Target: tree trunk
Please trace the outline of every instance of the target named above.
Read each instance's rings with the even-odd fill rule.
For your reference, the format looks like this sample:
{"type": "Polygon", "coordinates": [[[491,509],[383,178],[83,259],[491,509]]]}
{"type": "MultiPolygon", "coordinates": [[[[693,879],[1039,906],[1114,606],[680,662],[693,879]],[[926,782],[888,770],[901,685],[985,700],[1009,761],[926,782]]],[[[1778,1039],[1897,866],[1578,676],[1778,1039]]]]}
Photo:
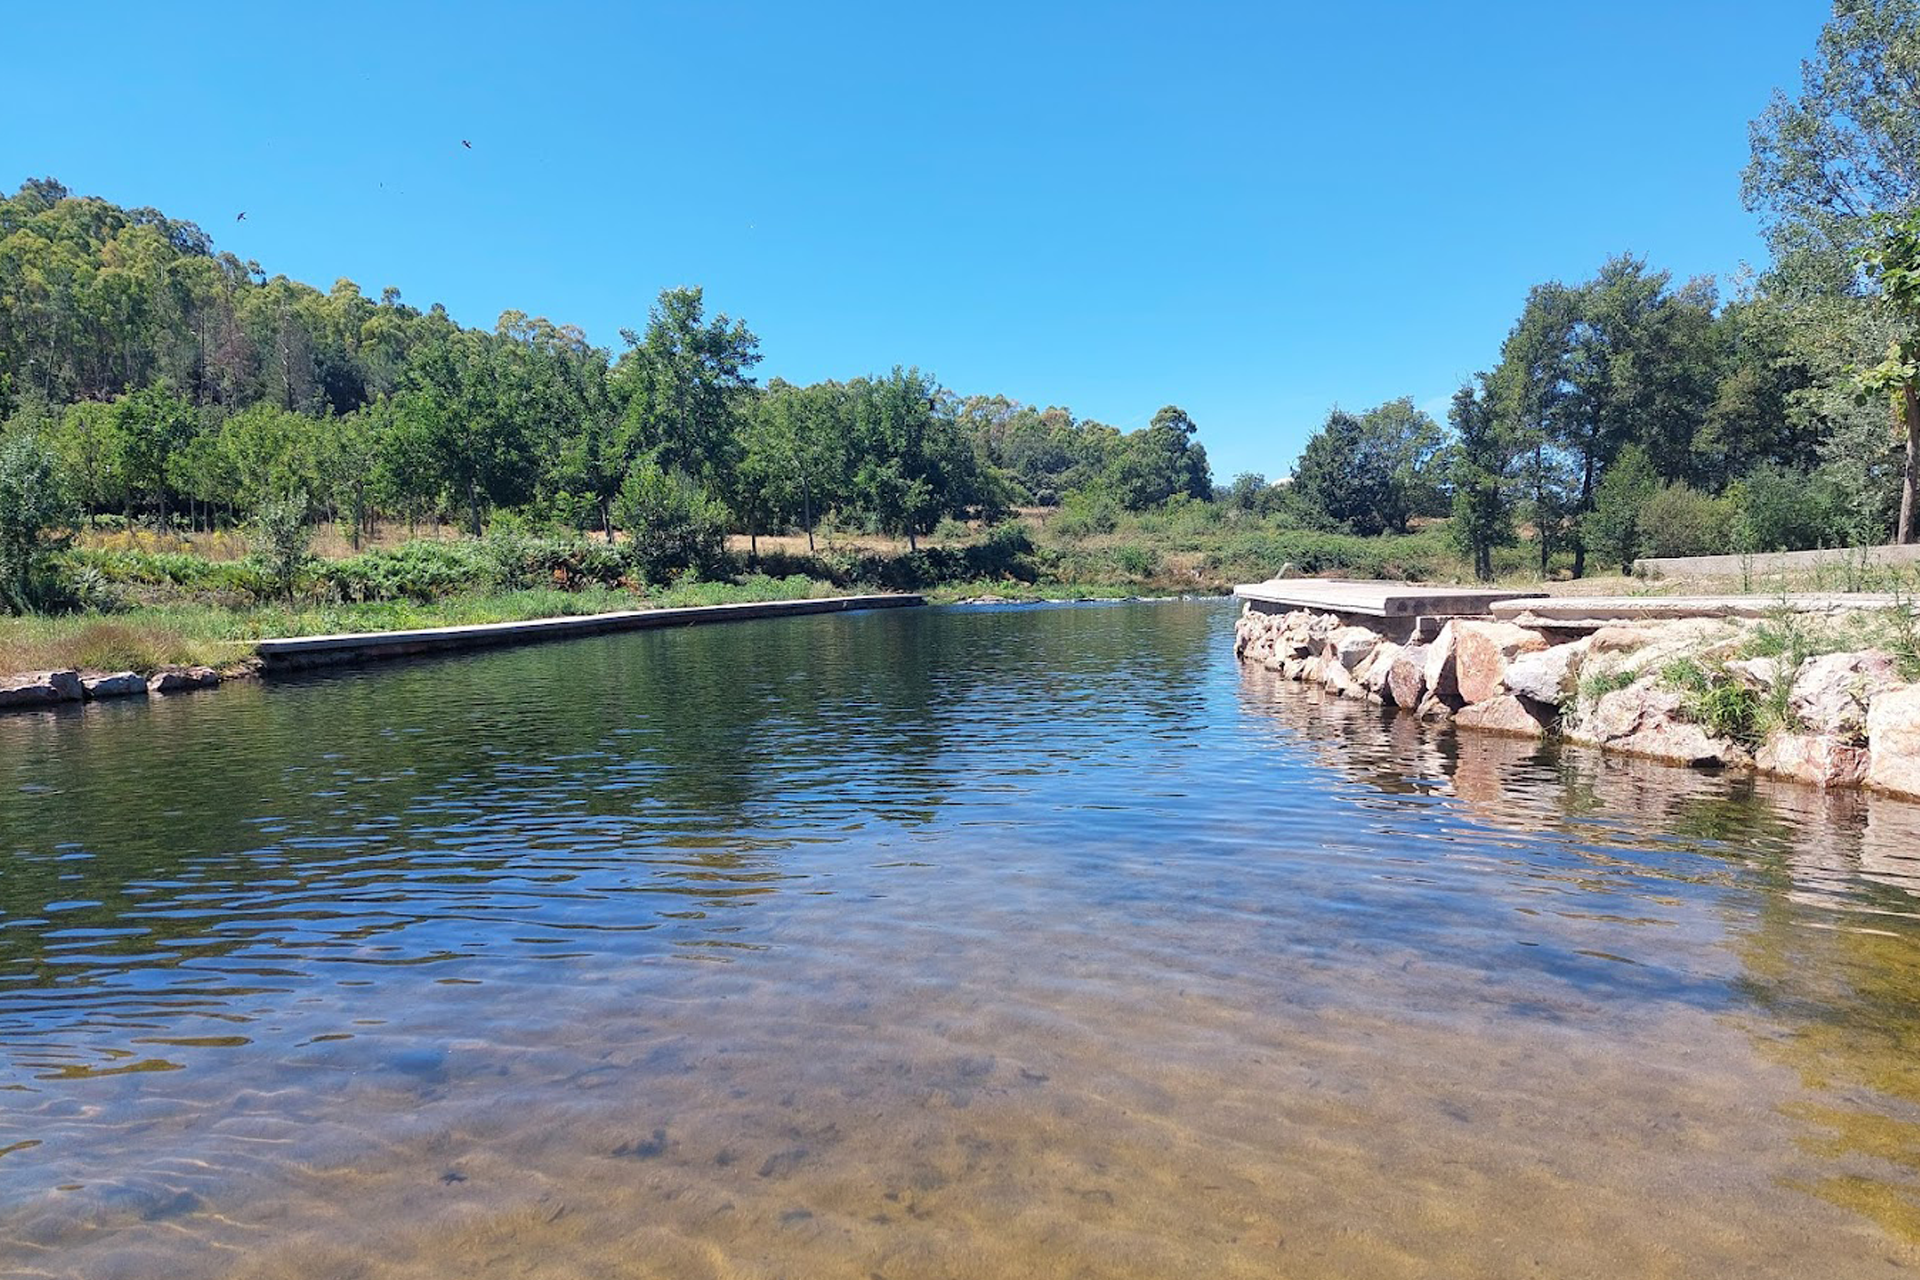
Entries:
{"type": "Polygon", "coordinates": [[[603,531],[606,541],[609,546],[613,545],[615,541],[615,532],[611,523],[610,504],[603,498],[599,503],[600,517],[603,531]]]}
{"type": "Polygon", "coordinates": [[[808,549],[811,556],[815,551],[814,534],[814,521],[811,507],[810,482],[808,475],[803,471],[802,475],[803,497],[803,515],[807,536],[808,549]]]}
{"type": "Polygon", "coordinates": [[[1906,446],[1900,512],[1895,541],[1901,544],[1913,544],[1916,540],[1915,521],[1920,514],[1915,508],[1920,505],[1920,396],[1913,381],[1903,386],[1903,414],[1906,431],[1906,446]]]}
{"type": "Polygon", "coordinates": [[[472,534],[476,539],[483,536],[480,501],[476,478],[470,478],[468,487],[469,491],[470,517],[472,534]]]}

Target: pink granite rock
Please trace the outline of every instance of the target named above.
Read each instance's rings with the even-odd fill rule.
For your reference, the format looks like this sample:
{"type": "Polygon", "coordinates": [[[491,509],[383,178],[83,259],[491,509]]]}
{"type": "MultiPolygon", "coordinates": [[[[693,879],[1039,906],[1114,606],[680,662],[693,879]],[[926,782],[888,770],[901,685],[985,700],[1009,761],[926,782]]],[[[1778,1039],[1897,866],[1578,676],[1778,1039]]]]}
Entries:
{"type": "Polygon", "coordinates": [[[1501,694],[1508,665],[1515,657],[1549,648],[1547,642],[1539,633],[1512,623],[1497,621],[1456,621],[1450,625],[1454,627],[1456,680],[1460,696],[1469,705],[1487,701],[1501,694]]]}

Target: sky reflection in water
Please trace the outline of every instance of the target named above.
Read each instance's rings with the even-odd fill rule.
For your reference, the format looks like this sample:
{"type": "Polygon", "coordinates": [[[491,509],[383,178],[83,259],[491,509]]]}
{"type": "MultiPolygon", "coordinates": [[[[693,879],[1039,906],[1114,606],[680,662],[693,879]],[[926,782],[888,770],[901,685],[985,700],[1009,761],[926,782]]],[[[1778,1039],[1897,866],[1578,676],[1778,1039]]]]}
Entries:
{"type": "Polygon", "coordinates": [[[1920,1259],[1919,808],[1448,734],[1236,667],[1227,604],[1193,603],[875,614],[616,637],[156,702],[0,719],[0,1272],[64,1275],[883,1275],[1896,1275],[1920,1259]]]}

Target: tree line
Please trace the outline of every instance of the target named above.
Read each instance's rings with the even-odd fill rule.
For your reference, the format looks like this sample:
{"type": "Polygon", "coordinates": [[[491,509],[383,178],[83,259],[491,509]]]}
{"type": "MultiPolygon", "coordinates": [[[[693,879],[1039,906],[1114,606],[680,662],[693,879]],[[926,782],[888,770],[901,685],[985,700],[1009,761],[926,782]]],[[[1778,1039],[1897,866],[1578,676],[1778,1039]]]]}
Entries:
{"type": "Polygon", "coordinates": [[[512,510],[539,526],[613,535],[654,521],[758,532],[835,524],[919,539],[945,518],[995,518],[1016,504],[1053,501],[1067,489],[1099,484],[1136,509],[1178,492],[1205,498],[1212,477],[1188,415],[1171,405],[1133,432],[997,396],[959,396],[916,367],[802,387],[777,378],[759,384],[760,342],[742,320],[709,312],[700,288],[667,289],[616,351],[594,346],[580,329],[509,310],[491,330],[458,325],[442,307],[413,308],[391,287],[374,300],[344,278],[325,293],[220,251],[195,224],[74,194],[53,179],[32,179],[0,203],[0,422],[51,449],[72,498],[85,513],[208,527],[246,519],[265,503],[300,494],[313,516],[336,519],[357,537],[379,518],[457,522],[477,535],[497,511],[512,510]]]}
{"type": "Polygon", "coordinates": [[[1920,63],[1920,7],[1912,0],[1840,0],[1794,95],[1780,91],[1751,129],[1752,152],[1742,188],[1747,206],[1761,217],[1772,255],[1768,269],[1722,302],[1711,279],[1679,281],[1630,253],[1606,261],[1589,281],[1533,287],[1491,366],[1454,394],[1445,431],[1405,400],[1357,416],[1336,409],[1307,446],[1294,473],[1294,501],[1318,519],[1362,533],[1404,529],[1412,516],[1450,514],[1453,535],[1483,577],[1492,574],[1492,551],[1527,532],[1544,573],[1558,552],[1580,576],[1594,556],[1623,569],[1638,555],[1789,549],[1915,539],[1916,470],[1920,468],[1920,402],[1914,391],[1920,344],[1920,115],[1911,96],[1911,69],[1920,63]]]}

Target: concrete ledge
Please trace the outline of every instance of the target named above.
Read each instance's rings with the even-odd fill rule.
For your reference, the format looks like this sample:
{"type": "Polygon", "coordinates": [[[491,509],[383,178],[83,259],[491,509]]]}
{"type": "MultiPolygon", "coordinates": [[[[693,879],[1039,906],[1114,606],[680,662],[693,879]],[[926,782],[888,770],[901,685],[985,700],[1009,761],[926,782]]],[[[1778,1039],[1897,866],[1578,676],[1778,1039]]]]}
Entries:
{"type": "Polygon", "coordinates": [[[1337,614],[1389,618],[1485,616],[1494,602],[1544,596],[1545,592],[1448,586],[1422,586],[1380,581],[1351,581],[1316,579],[1274,579],[1265,582],[1235,586],[1234,595],[1252,603],[1313,610],[1337,614]]]}
{"type": "Polygon", "coordinates": [[[350,662],[385,659],[465,649],[534,643],[614,632],[860,610],[921,606],[925,598],[916,594],[871,595],[629,611],[539,619],[527,621],[262,640],[256,649],[270,672],[350,662]]]}
{"type": "Polygon", "coordinates": [[[1490,607],[1495,617],[1527,626],[1558,630],[1581,630],[1634,622],[1700,618],[1765,618],[1786,610],[1797,613],[1834,614],[1895,607],[1900,601],[1893,595],[1860,593],[1856,594],[1796,594],[1784,596],[1559,597],[1500,601],[1490,607]]]}
{"type": "Polygon", "coordinates": [[[1807,571],[1830,566],[1888,566],[1920,563],[1920,545],[1896,545],[1765,553],[1748,556],[1728,555],[1639,559],[1634,562],[1634,573],[1639,576],[1662,577],[1736,577],[1744,573],[1775,573],[1807,571]]]}

